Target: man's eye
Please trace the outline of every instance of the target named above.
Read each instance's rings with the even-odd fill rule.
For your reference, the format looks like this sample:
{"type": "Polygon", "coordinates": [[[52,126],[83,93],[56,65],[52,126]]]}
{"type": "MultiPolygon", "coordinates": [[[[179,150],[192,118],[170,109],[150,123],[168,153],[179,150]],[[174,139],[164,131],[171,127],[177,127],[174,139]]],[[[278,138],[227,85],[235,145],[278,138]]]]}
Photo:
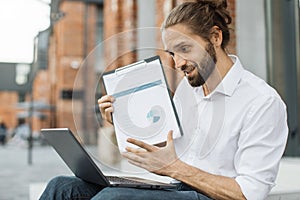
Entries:
{"type": "Polygon", "coordinates": [[[182,53],[186,53],[189,52],[190,48],[187,46],[183,46],[182,48],[181,46],[181,51],[182,53]]]}
{"type": "Polygon", "coordinates": [[[174,52],[172,52],[168,51],[169,55],[172,55],[170,56],[174,57],[174,52]]]}

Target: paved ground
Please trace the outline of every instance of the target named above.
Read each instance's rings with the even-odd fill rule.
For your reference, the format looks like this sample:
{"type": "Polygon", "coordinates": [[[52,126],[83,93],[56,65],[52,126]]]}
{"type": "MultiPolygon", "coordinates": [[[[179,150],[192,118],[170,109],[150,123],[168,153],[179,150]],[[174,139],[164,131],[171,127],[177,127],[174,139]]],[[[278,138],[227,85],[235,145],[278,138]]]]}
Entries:
{"type": "Polygon", "coordinates": [[[55,152],[50,147],[42,146],[34,146],[32,153],[32,159],[33,163],[31,166],[27,164],[28,152],[26,147],[14,146],[10,146],[8,145],[4,147],[0,146],[0,200],[29,200],[29,186],[31,183],[42,182],[46,182],[52,177],[56,176],[60,174],[72,174],[55,152]]]}

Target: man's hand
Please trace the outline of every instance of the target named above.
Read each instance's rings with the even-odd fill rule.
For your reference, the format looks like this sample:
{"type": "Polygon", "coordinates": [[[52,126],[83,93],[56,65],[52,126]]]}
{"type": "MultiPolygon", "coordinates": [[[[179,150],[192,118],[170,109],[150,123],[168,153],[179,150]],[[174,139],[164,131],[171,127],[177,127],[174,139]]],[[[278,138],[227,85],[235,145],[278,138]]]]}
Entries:
{"type": "Polygon", "coordinates": [[[106,120],[110,123],[112,124],[112,120],[111,113],[113,112],[113,108],[112,103],[113,103],[115,99],[114,100],[113,96],[109,95],[104,95],[106,96],[102,96],[98,101],[99,110],[100,110],[102,118],[106,120]]]}
{"type": "Polygon", "coordinates": [[[173,131],[170,131],[168,134],[166,146],[162,147],[159,147],[147,144],[141,141],[130,138],[127,141],[139,147],[138,149],[129,147],[126,148],[127,152],[121,154],[128,159],[129,163],[145,169],[156,174],[168,176],[176,169],[175,165],[178,160],[175,150],[173,140],[173,131]]]}

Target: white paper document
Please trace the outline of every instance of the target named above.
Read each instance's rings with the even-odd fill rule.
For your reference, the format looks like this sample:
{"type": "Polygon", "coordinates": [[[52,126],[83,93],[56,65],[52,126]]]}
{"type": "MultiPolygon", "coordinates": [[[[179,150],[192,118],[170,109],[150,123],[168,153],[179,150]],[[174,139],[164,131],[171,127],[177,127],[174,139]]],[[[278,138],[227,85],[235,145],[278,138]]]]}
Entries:
{"type": "Polygon", "coordinates": [[[134,138],[145,142],[149,144],[156,144],[166,141],[168,132],[173,129],[173,138],[177,138],[182,135],[182,131],[172,99],[168,91],[168,87],[159,57],[160,56],[156,56],[109,72],[104,73],[103,80],[107,94],[114,96],[115,100],[113,104],[114,111],[112,117],[118,144],[120,152],[124,152],[127,146],[134,146],[126,142],[127,138],[134,138]]]}

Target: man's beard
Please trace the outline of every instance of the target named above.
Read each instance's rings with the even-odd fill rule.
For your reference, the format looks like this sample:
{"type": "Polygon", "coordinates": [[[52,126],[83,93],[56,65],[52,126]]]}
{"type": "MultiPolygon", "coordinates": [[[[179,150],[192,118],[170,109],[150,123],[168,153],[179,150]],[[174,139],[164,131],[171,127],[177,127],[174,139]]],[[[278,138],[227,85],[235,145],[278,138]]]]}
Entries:
{"type": "Polygon", "coordinates": [[[196,62],[193,62],[193,64],[195,68],[196,71],[197,69],[197,73],[195,76],[191,76],[187,77],[189,82],[192,87],[198,87],[203,85],[212,73],[215,68],[215,65],[217,61],[216,57],[216,53],[212,43],[208,43],[205,49],[207,53],[205,53],[205,55],[202,59],[198,65],[196,62]]]}

